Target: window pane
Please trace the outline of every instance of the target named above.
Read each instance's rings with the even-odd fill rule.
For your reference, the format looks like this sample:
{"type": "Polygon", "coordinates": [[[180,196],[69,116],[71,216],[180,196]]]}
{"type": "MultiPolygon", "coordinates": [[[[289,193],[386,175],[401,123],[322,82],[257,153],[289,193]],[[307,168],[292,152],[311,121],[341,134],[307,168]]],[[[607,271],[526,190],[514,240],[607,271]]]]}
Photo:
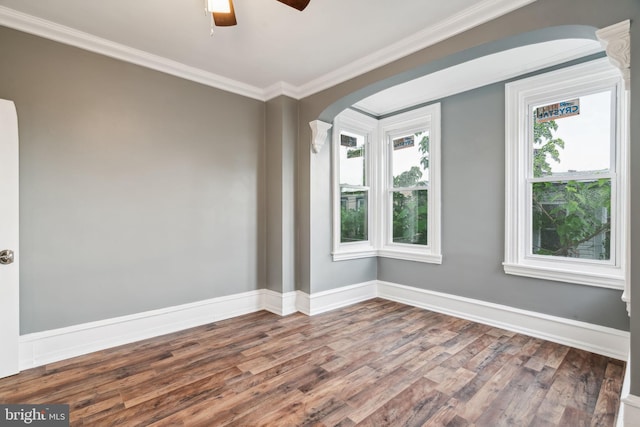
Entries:
{"type": "Polygon", "coordinates": [[[364,241],[368,240],[368,228],[367,224],[368,218],[368,191],[364,190],[354,190],[347,188],[341,188],[341,243],[348,242],[364,241]]]}
{"type": "Polygon", "coordinates": [[[427,131],[417,133],[393,138],[391,150],[392,152],[392,162],[393,184],[395,188],[420,186],[424,186],[428,182],[429,154],[429,135],[427,131]]]}
{"type": "Polygon", "coordinates": [[[532,217],[533,221],[532,238],[532,250],[533,254],[599,260],[610,260],[611,198],[611,182],[608,178],[589,181],[545,182],[532,184],[532,217]]]}
{"type": "Polygon", "coordinates": [[[551,175],[559,175],[577,172],[608,172],[610,167],[612,128],[612,91],[606,91],[569,100],[559,100],[558,103],[536,106],[534,111],[533,177],[541,177],[551,175]],[[575,114],[567,116],[559,116],[562,114],[575,114]]]}
{"type": "Polygon", "coordinates": [[[399,191],[393,192],[393,243],[401,243],[427,245],[428,190],[415,190],[413,191],[399,191]]]}
{"type": "Polygon", "coordinates": [[[342,185],[367,186],[366,180],[365,141],[365,136],[345,132],[341,132],[340,137],[340,155],[339,153],[340,181],[341,186],[342,185]]]}

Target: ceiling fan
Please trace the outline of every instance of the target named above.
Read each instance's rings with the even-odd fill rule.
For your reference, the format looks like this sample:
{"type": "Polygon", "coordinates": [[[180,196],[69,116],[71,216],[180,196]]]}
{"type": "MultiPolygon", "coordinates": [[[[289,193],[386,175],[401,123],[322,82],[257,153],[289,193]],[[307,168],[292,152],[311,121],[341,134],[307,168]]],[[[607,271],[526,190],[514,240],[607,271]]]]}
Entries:
{"type": "MultiPolygon", "coordinates": [[[[232,26],[237,25],[237,23],[232,0],[207,0],[207,11],[212,13],[213,21],[216,26],[232,26]]],[[[276,0],[297,10],[302,11],[306,8],[310,1],[311,0],[276,0]]]]}

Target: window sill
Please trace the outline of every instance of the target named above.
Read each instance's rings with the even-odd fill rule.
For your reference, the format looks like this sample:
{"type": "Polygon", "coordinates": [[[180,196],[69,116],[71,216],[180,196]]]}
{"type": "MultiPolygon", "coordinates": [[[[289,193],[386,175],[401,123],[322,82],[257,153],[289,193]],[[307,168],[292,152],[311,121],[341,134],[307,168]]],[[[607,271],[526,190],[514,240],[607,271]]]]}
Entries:
{"type": "Polygon", "coordinates": [[[336,261],[354,260],[355,259],[368,258],[377,256],[377,251],[374,249],[369,249],[365,250],[361,250],[353,251],[355,250],[347,251],[343,250],[334,252],[332,255],[334,263],[336,261]]]}
{"type": "Polygon", "coordinates": [[[427,253],[423,251],[412,251],[393,249],[383,249],[378,251],[378,256],[388,258],[403,260],[436,264],[442,264],[442,254],[437,254],[427,253]]]}
{"type": "Polygon", "coordinates": [[[369,249],[371,250],[343,251],[334,252],[332,255],[333,262],[375,257],[381,257],[402,260],[438,264],[442,264],[442,254],[432,254],[423,252],[402,250],[386,249],[381,250],[369,249]]]}
{"type": "Polygon", "coordinates": [[[575,269],[523,264],[511,263],[503,263],[505,273],[520,276],[578,284],[606,288],[622,290],[624,287],[625,279],[621,269],[612,267],[600,269],[595,272],[585,272],[584,269],[579,270],[575,269]]]}

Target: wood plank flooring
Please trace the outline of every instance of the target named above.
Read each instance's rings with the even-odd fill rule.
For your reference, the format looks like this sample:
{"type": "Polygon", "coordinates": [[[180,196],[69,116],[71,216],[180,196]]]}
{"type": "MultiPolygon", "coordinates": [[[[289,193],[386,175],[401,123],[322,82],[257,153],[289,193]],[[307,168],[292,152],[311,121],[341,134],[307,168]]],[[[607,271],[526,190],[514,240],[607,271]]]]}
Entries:
{"type": "Polygon", "coordinates": [[[284,318],[264,311],[40,367],[0,381],[0,403],[65,403],[71,406],[71,426],[505,426],[614,426],[624,371],[624,362],[460,319],[380,299],[376,299],[313,317],[296,314],[284,318]]]}

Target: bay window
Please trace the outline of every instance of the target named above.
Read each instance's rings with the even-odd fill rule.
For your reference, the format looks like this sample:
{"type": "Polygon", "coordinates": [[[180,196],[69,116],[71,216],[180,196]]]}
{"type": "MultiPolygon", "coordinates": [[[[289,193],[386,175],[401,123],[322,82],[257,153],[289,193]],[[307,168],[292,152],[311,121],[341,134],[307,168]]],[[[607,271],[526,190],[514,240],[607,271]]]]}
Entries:
{"type": "Polygon", "coordinates": [[[340,197],[334,197],[334,232],[333,259],[338,260],[375,256],[381,256],[416,261],[441,263],[440,245],[439,150],[440,104],[436,104],[378,120],[349,109],[335,118],[333,139],[334,193],[340,197]]]}

